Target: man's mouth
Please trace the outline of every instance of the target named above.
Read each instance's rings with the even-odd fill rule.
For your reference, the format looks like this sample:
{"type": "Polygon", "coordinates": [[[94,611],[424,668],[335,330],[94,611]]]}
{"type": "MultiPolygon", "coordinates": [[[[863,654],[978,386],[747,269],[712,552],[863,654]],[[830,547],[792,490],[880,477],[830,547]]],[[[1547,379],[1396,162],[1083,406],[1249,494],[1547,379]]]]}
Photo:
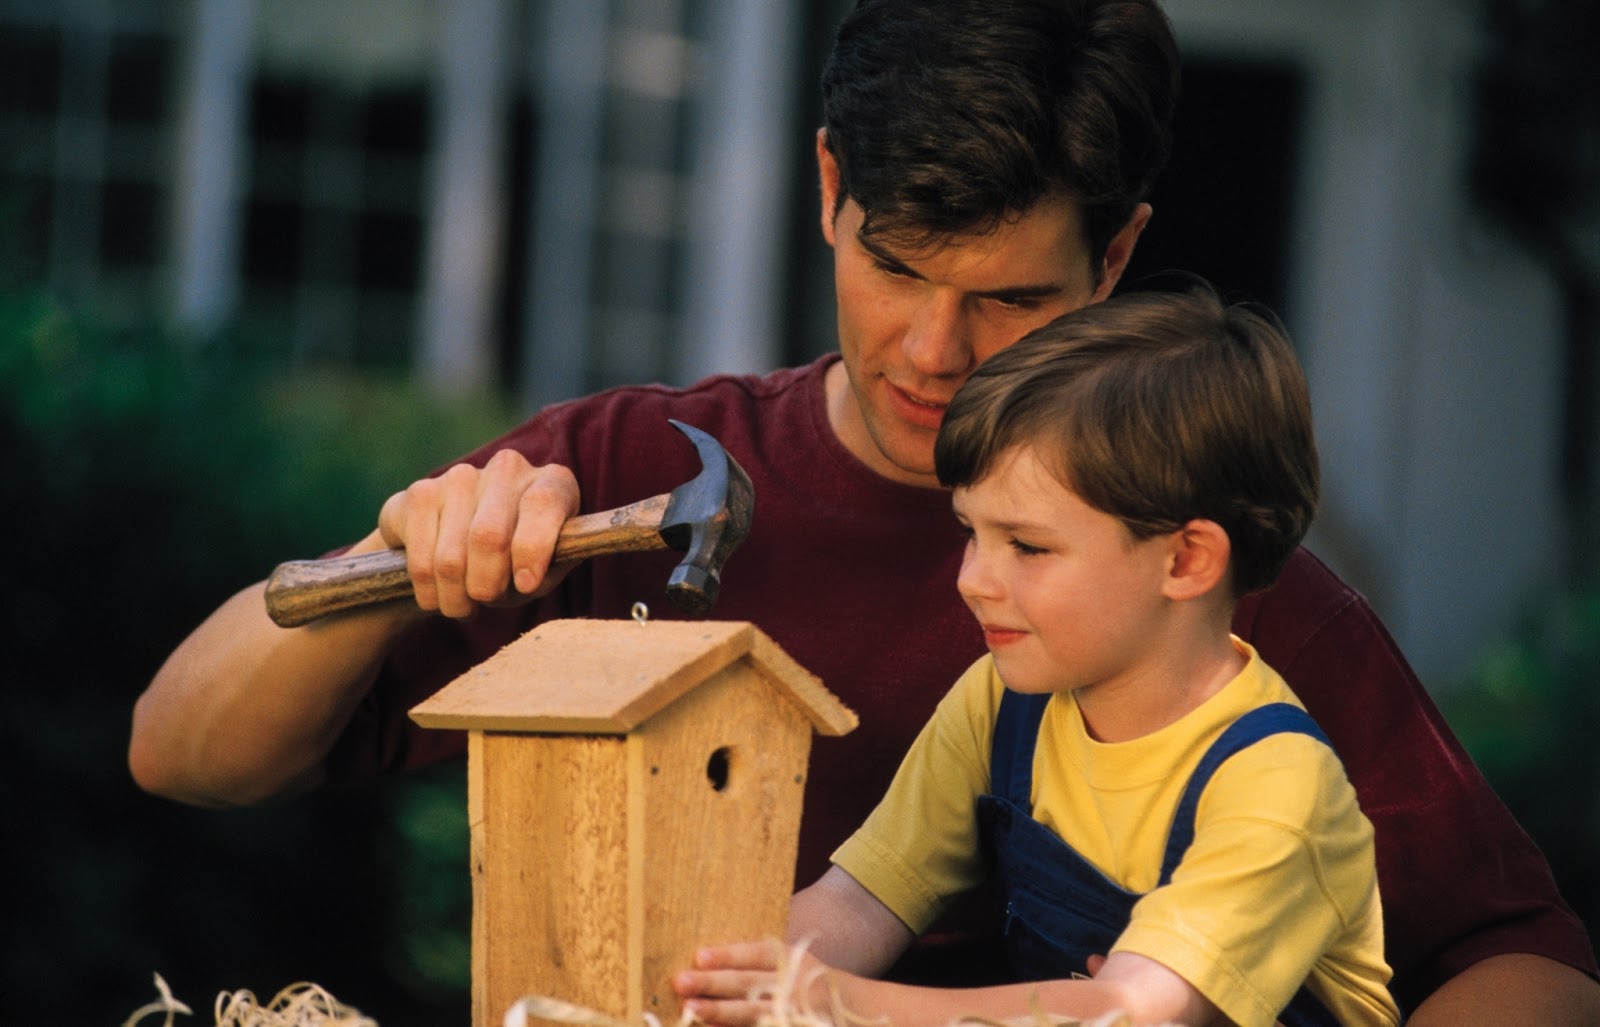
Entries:
{"type": "Polygon", "coordinates": [[[947,398],[935,401],[919,397],[895,385],[891,382],[886,382],[895,413],[903,420],[917,426],[935,430],[939,427],[948,404],[947,398]]]}

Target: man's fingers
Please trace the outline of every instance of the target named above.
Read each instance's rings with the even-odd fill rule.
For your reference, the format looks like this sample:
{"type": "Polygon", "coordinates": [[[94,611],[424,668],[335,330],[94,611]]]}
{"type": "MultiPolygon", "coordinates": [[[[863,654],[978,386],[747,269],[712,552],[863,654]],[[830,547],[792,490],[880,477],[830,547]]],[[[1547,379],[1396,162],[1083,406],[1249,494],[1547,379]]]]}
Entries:
{"type": "MultiPolygon", "coordinates": [[[[431,582],[437,593],[437,609],[447,617],[466,618],[475,611],[476,605],[467,594],[466,581],[470,554],[468,540],[479,497],[480,470],[465,464],[452,467],[437,479],[441,487],[437,512],[437,532],[432,549],[431,582]]],[[[413,582],[417,581],[416,560],[412,557],[413,582]]]]}
{"type": "Polygon", "coordinates": [[[478,476],[473,512],[466,539],[466,569],[463,584],[467,598],[479,603],[491,603],[501,599],[511,584],[512,540],[518,524],[521,498],[536,472],[521,455],[511,450],[501,450],[490,459],[478,476]]]}
{"type": "Polygon", "coordinates": [[[512,581],[516,591],[524,595],[543,594],[559,581],[565,571],[552,575],[550,562],[556,539],[564,522],[577,513],[579,506],[579,488],[571,471],[564,466],[552,465],[537,468],[533,479],[522,492],[518,501],[514,532],[510,549],[512,581]]]}
{"type": "Polygon", "coordinates": [[[406,489],[390,496],[381,507],[378,520],[378,533],[385,546],[391,549],[405,548],[404,522],[406,515],[408,493],[406,489]]]}
{"type": "Polygon", "coordinates": [[[564,566],[551,573],[551,559],[561,525],[579,509],[579,488],[571,470],[558,465],[534,467],[517,451],[501,450],[481,468],[466,464],[455,465],[437,477],[420,480],[386,501],[379,515],[379,534],[390,548],[404,548],[418,606],[456,619],[471,616],[480,605],[517,601],[547,592],[563,577],[564,566]]]}
{"type": "Polygon", "coordinates": [[[429,479],[413,483],[403,492],[386,503],[380,519],[380,532],[391,547],[404,548],[417,605],[424,610],[438,610],[439,604],[434,574],[434,552],[438,529],[437,516],[442,486],[438,480],[429,479]]]}

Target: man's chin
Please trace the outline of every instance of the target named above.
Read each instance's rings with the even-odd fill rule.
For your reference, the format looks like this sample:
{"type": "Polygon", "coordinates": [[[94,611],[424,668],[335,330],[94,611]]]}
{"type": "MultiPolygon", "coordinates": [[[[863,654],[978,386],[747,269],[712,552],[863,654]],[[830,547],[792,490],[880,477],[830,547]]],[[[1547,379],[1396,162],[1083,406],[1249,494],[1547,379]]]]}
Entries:
{"type": "Polygon", "coordinates": [[[900,473],[896,476],[903,480],[918,479],[915,483],[933,487],[938,486],[931,445],[919,447],[907,446],[889,447],[880,444],[879,451],[882,458],[900,473]]]}

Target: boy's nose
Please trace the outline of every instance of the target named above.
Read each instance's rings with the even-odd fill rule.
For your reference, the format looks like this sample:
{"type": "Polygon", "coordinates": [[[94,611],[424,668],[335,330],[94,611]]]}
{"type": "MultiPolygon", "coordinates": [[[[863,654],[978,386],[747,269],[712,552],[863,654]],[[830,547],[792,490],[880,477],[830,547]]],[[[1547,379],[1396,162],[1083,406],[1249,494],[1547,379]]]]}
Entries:
{"type": "Polygon", "coordinates": [[[975,541],[969,541],[958,573],[957,584],[958,592],[969,604],[977,600],[994,599],[1000,595],[998,581],[975,541]]]}

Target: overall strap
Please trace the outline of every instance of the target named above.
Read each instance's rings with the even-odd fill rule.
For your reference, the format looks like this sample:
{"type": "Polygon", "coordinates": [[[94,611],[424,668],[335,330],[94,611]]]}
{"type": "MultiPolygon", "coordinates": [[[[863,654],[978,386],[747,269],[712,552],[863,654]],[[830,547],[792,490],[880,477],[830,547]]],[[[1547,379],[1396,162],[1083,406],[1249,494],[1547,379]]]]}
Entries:
{"type": "Polygon", "coordinates": [[[990,792],[1006,799],[1025,812],[1031,810],[1032,765],[1039,729],[1050,694],[1022,694],[1005,689],[998,709],[991,748],[990,792]]]}
{"type": "Polygon", "coordinates": [[[1195,814],[1203,791],[1218,768],[1231,756],[1264,738],[1281,733],[1301,733],[1317,739],[1331,748],[1331,744],[1318,725],[1303,709],[1288,703],[1273,703],[1253,709],[1236,720],[1215,741],[1196,767],[1177,806],[1164,857],[1158,886],[1167,884],[1193,839],[1195,814]]]}

